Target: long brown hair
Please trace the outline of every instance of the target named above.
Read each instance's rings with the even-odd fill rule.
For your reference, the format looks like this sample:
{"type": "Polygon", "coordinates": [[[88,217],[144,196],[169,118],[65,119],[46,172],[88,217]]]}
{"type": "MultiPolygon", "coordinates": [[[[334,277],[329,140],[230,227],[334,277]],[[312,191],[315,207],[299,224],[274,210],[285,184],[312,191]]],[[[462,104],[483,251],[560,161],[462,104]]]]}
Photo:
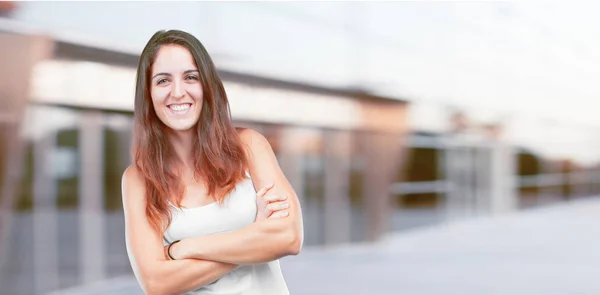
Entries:
{"type": "Polygon", "coordinates": [[[173,164],[175,158],[173,149],[167,137],[167,126],[158,118],[153,107],[150,89],[151,72],[158,50],[165,45],[178,45],[187,49],[193,57],[198,68],[203,92],[202,110],[195,128],[194,153],[194,176],[203,177],[207,186],[207,193],[217,202],[221,203],[227,194],[233,190],[238,182],[243,180],[247,162],[242,144],[237,132],[232,123],[228,100],[222,82],[208,53],[199,40],[190,34],[179,30],[170,30],[156,32],[148,42],[142,52],[137,69],[134,115],[134,163],[145,180],[146,194],[146,214],[152,226],[162,234],[171,222],[171,212],[168,202],[174,200],[176,205],[181,207],[181,201],[185,193],[185,187],[173,164]],[[216,193],[217,188],[222,189],[219,194],[216,193]]]}

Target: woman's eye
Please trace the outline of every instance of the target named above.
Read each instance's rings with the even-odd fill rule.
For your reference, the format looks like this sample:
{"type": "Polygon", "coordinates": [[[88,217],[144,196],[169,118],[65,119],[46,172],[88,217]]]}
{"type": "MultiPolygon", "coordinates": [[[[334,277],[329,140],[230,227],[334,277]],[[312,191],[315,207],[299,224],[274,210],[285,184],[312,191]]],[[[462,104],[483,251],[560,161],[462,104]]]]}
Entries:
{"type": "Polygon", "coordinates": [[[196,81],[198,80],[198,77],[194,76],[189,76],[185,79],[189,80],[196,81]]]}
{"type": "Polygon", "coordinates": [[[167,79],[161,79],[157,81],[158,86],[159,85],[163,84],[167,82],[167,79]]]}

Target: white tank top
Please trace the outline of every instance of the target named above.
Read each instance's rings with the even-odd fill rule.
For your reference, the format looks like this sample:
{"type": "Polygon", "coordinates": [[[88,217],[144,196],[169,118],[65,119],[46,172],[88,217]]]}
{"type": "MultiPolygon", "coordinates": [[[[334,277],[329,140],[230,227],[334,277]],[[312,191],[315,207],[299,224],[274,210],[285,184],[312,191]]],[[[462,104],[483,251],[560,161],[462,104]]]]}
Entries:
{"type": "MultiPolygon", "coordinates": [[[[204,206],[191,208],[177,208],[172,205],[172,221],[164,236],[165,243],[188,238],[238,230],[254,222],[257,210],[256,205],[256,192],[249,176],[237,185],[235,189],[226,197],[222,207],[217,203],[212,203],[204,206]]],[[[289,292],[281,271],[279,261],[275,260],[267,263],[251,264],[239,266],[219,279],[205,286],[184,294],[196,295],[288,295],[289,292]]]]}

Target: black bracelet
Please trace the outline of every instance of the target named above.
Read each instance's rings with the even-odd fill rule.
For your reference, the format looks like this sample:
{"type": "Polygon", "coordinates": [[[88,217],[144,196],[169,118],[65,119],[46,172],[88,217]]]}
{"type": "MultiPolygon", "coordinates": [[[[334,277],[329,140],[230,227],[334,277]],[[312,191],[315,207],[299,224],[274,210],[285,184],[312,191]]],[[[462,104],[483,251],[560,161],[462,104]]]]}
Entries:
{"type": "Polygon", "coordinates": [[[170,252],[172,246],[177,243],[181,241],[179,240],[177,240],[175,241],[170,244],[169,245],[167,249],[167,253],[168,257],[172,260],[175,260],[175,258],[173,258],[170,252]]]}

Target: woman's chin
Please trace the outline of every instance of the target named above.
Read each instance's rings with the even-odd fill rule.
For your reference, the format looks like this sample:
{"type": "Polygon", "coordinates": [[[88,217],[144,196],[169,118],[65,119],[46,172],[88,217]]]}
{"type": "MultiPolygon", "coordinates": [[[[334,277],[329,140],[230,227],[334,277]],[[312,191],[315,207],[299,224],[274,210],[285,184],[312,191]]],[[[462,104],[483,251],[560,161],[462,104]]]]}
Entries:
{"type": "Polygon", "coordinates": [[[188,122],[171,122],[165,125],[174,132],[187,132],[192,130],[193,129],[196,122],[192,121],[188,122]]]}

